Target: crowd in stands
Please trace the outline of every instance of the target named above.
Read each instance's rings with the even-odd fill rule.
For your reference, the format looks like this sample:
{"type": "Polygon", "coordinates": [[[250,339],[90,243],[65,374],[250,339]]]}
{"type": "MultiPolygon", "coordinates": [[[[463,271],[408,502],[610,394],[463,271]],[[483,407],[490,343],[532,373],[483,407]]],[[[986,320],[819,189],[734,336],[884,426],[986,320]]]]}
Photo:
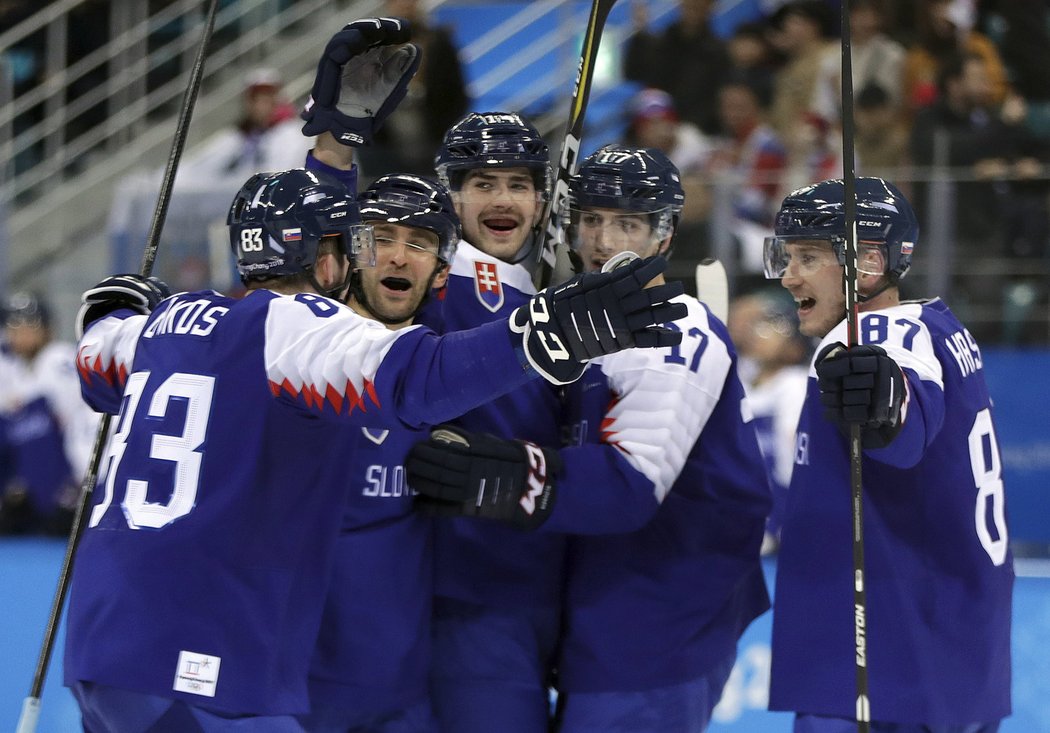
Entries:
{"type": "MultiPolygon", "coordinates": [[[[1050,80],[1037,54],[1046,49],[1050,11],[1045,4],[947,0],[899,3],[888,0],[854,0],[850,5],[857,175],[885,175],[914,198],[921,222],[927,221],[928,183],[939,169],[947,168],[955,201],[952,244],[959,256],[1045,259],[1048,251],[1050,130],[1047,120],[1050,80]]],[[[781,3],[765,17],[742,24],[720,37],[712,28],[716,4],[710,0],[681,0],[678,16],[662,29],[649,28],[644,2],[634,3],[633,28],[624,53],[623,75],[642,86],[628,122],[629,139],[638,140],[639,125],[647,125],[658,89],[666,94],[659,105],[666,129],[655,142],[703,192],[691,196],[686,218],[698,233],[695,258],[711,255],[713,185],[727,186],[732,202],[731,226],[741,277],[761,272],[760,247],[782,195],[806,182],[842,175],[839,4],[822,0],[795,0],[781,3]],[[688,153],[680,141],[690,139],[688,153]]],[[[964,298],[988,286],[967,286],[963,280],[964,298]]],[[[1022,274],[999,283],[1008,288],[1026,277],[1022,274]]]]}

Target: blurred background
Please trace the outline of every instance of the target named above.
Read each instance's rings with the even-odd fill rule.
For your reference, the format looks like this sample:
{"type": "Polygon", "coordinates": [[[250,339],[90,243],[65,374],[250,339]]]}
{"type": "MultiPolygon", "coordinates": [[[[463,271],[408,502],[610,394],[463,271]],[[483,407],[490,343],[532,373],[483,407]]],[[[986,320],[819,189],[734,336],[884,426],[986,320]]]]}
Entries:
{"type": "MultiPolygon", "coordinates": [[[[1050,640],[1050,581],[1046,580],[1050,533],[1050,78],[1050,3],[1043,0],[851,0],[858,175],[880,175],[896,182],[915,204],[922,230],[904,297],[943,296],[979,342],[996,407],[1013,547],[1019,559],[1015,636],[1016,712],[1004,731],[1050,730],[1050,666],[1034,651],[1050,640]]],[[[536,124],[558,154],[590,2],[585,0],[223,0],[154,272],[177,289],[236,288],[225,230],[226,208],[240,184],[254,171],[297,166],[311,143],[300,135],[297,113],[309,92],[318,56],[330,35],[349,20],[380,13],[411,17],[425,52],[423,69],[376,144],[359,155],[363,181],[394,169],[428,172],[443,130],[466,111],[519,111],[536,124]]],[[[682,171],[688,199],[670,273],[695,294],[694,267],[705,257],[723,261],[734,299],[762,291],[761,246],[782,196],[799,185],[841,174],[839,7],[837,0],[619,0],[602,39],[581,154],[613,141],[662,148],[682,171]]],[[[0,0],[0,295],[30,290],[48,306],[51,339],[70,341],[80,292],[110,272],[137,271],[207,3],[196,0],[0,0]]],[[[31,676],[62,550],[61,539],[0,539],[0,616],[10,622],[0,638],[0,727],[12,725],[31,676]]],[[[768,613],[749,632],[717,719],[717,730],[787,730],[788,719],[764,712],[769,624],[768,613]]],[[[45,697],[43,730],[75,730],[73,702],[60,687],[60,652],[45,697]]]]}

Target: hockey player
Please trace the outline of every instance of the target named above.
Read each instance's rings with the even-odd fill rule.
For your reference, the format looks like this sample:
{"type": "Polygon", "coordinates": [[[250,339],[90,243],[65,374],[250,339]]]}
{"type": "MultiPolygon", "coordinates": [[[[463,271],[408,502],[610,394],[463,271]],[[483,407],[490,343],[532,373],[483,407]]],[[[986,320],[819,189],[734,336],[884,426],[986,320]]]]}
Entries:
{"type": "Polygon", "coordinates": [[[794,462],[796,430],[807,383],[808,359],[810,348],[809,340],[799,333],[794,303],[784,291],[768,292],[762,290],[737,297],[731,304],[727,326],[741,362],[747,361],[750,369],[741,368],[741,376],[753,415],[753,422],[770,478],[773,495],[773,507],[769,516],[762,548],[763,554],[773,554],[779,545],[780,531],[789,483],[794,462]]]}
{"type": "MultiPolygon", "coordinates": [[[[327,297],[344,290],[353,267],[367,264],[374,242],[346,186],[323,172],[296,170],[252,176],[235,198],[229,214],[230,239],[248,295],[238,301],[210,291],[167,296],[164,286],[133,274],[109,277],[85,293],[77,324],[83,332],[76,357],[85,396],[93,407],[119,415],[106,464],[108,469],[80,544],[70,595],[65,670],[89,731],[302,730],[294,716],[307,711],[307,667],[318,629],[336,536],[345,505],[352,457],[341,440],[342,427],[419,427],[451,417],[541,375],[555,382],[577,379],[586,359],[637,343],[657,346],[676,337],[665,329],[648,327],[681,315],[676,304],[631,296],[662,267],[656,260],[626,271],[585,278],[537,294],[508,320],[441,337],[422,327],[392,331],[327,297]]],[[[367,139],[411,76],[383,66],[389,48],[407,38],[397,21],[373,19],[350,24],[328,44],[341,53],[322,59],[307,122],[340,139],[367,139]],[[347,71],[364,97],[348,99],[340,80],[347,71]]]]}
{"type": "MultiPolygon", "coordinates": [[[[739,634],[770,605],[758,555],[771,496],[726,329],[700,302],[682,295],[690,314],[675,325],[685,336],[681,345],[632,359],[603,358],[591,364],[581,380],[567,388],[573,446],[557,451],[458,430],[442,430],[409,454],[411,483],[442,511],[526,522],[523,508],[537,489],[531,467],[542,454],[549,479],[540,497],[553,507],[538,531],[581,533],[570,540],[561,651],[557,666],[558,730],[635,733],[704,730],[732,667],[739,634]]],[[[576,259],[585,271],[595,272],[621,252],[668,257],[684,198],[676,167],[659,151],[608,145],[584,160],[570,185],[568,235],[576,259]]]]}
{"type": "Polygon", "coordinates": [[[1010,712],[1010,627],[1013,572],[1005,515],[1001,461],[980,349],[968,331],[939,299],[901,302],[898,281],[908,272],[919,229],[910,204],[895,186],[877,177],[856,180],[860,318],[859,345],[846,349],[845,299],[843,286],[844,184],[832,179],[791,192],[784,200],[765,248],[767,277],[778,278],[796,300],[802,333],[819,339],[800,421],[778,565],[772,644],[771,709],[796,711],[795,732],[828,733],[855,730],[855,664],[867,664],[872,729],[882,732],[991,733],[1010,712]],[[852,522],[848,433],[851,424],[862,426],[866,613],[858,640],[853,597],[852,522]]]}
{"type": "MultiPolygon", "coordinates": [[[[351,428],[353,471],[349,476],[350,493],[335,549],[334,570],[309,675],[311,713],[300,720],[308,733],[343,733],[347,731],[426,733],[436,730],[429,701],[428,684],[433,575],[431,519],[412,511],[412,495],[405,479],[404,458],[412,444],[426,437],[426,430],[392,424],[377,418],[374,424],[351,428]]],[[[364,223],[373,225],[377,254],[376,267],[357,271],[351,281],[349,305],[358,313],[397,331],[409,327],[433,288],[443,287],[462,232],[448,192],[438,183],[409,175],[393,174],[379,178],[357,198],[364,223]]]]}
{"type": "MultiPolygon", "coordinates": [[[[549,715],[548,673],[557,639],[564,553],[563,537],[522,532],[518,527],[459,518],[440,519],[435,528],[436,584],[432,693],[441,728],[448,733],[546,733],[549,715]]],[[[453,330],[472,327],[505,317],[535,293],[528,265],[538,236],[544,201],[551,194],[552,176],[548,147],[534,127],[515,113],[470,113],[450,128],[436,157],[436,172],[452,193],[465,233],[452,267],[442,308],[443,326],[428,308],[422,318],[437,329],[453,330]]],[[[553,446],[560,442],[561,406],[556,389],[538,380],[465,415],[458,422],[466,428],[553,446]]]]}
{"type": "Polygon", "coordinates": [[[5,353],[0,359],[0,438],[9,466],[9,478],[0,495],[0,532],[41,532],[68,536],[80,477],[84,474],[99,418],[82,400],[75,368],[74,345],[53,340],[50,311],[45,302],[35,294],[20,292],[5,298],[2,308],[5,353]]]}

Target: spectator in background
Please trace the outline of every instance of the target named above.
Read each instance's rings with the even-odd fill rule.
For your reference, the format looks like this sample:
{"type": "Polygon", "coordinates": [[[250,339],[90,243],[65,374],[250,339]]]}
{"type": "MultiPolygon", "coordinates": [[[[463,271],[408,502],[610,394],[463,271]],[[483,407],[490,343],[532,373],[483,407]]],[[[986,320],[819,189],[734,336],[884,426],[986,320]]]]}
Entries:
{"type": "Polygon", "coordinates": [[[866,176],[872,175],[889,178],[900,178],[900,171],[907,163],[909,128],[899,113],[899,108],[893,101],[891,93],[878,84],[869,84],[858,91],[855,96],[855,151],[858,172],[866,176]]]}
{"type": "MultiPolygon", "coordinates": [[[[1023,100],[1013,94],[1002,104],[997,103],[994,77],[985,58],[976,54],[965,54],[946,61],[940,73],[937,102],[916,117],[911,134],[912,160],[919,166],[950,166],[961,179],[955,186],[956,204],[955,239],[961,244],[987,249],[988,243],[998,241],[1013,256],[1029,256],[1045,251],[1047,235],[1047,188],[1043,180],[1045,147],[1024,126],[1025,109],[1023,100]],[[938,156],[938,149],[943,149],[943,159],[938,156]],[[1001,242],[1005,230],[1007,242],[1001,242]]],[[[916,199],[925,207],[923,187],[918,187],[916,199]]]]}
{"type": "MultiPolygon", "coordinates": [[[[701,174],[706,167],[713,145],[712,140],[691,122],[680,119],[673,99],[670,94],[659,89],[651,88],[640,91],[632,100],[629,106],[631,115],[626,136],[627,145],[634,147],[657,149],[668,157],[680,171],[682,185],[686,193],[686,203],[682,211],[680,223],[685,233],[683,240],[694,246],[707,238],[703,229],[708,207],[708,186],[701,174]]],[[[686,257],[698,254],[687,252],[686,257]]]]}
{"type": "Polygon", "coordinates": [[[752,79],[754,83],[762,86],[769,90],[773,87],[776,70],[781,60],[768,39],[768,28],[765,22],[752,22],[739,25],[733,31],[727,42],[727,50],[732,70],[745,74],[752,79]]]}
{"type": "Polygon", "coordinates": [[[298,119],[294,106],[281,95],[282,81],[277,71],[267,68],[259,68],[250,72],[245,80],[241,113],[235,124],[217,132],[193,151],[182,164],[179,174],[179,184],[204,184],[226,189],[235,187],[256,172],[283,170],[300,166],[311,146],[311,139],[301,135],[302,122],[298,119]]]}
{"type": "Polygon", "coordinates": [[[674,100],[670,94],[659,89],[651,88],[642,90],[631,101],[629,106],[631,116],[627,131],[627,142],[631,147],[657,148],[672,161],[683,175],[696,170],[705,165],[712,146],[710,139],[694,124],[680,119],[674,100]]]}
{"type": "Polygon", "coordinates": [[[0,364],[0,433],[8,470],[0,502],[0,533],[40,532],[65,536],[70,530],[79,484],[88,463],[99,418],[82,400],[74,363],[75,357],[73,344],[52,341],[50,309],[38,295],[17,292],[4,300],[2,310],[5,353],[0,364]]]}
{"type": "MultiPolygon", "coordinates": [[[[853,89],[858,90],[875,85],[887,92],[889,103],[896,108],[900,103],[901,78],[905,48],[884,33],[884,16],[883,0],[852,0],[849,11],[853,80],[853,89]]],[[[812,105],[813,113],[833,125],[839,125],[841,114],[841,48],[836,44],[830,44],[826,49],[819,68],[812,105]]]]}
{"type": "Polygon", "coordinates": [[[624,76],[645,86],[663,89],[672,95],[682,119],[692,122],[707,134],[714,134],[719,130],[716,113],[710,101],[714,96],[729,65],[725,43],[712,32],[709,22],[713,1],[709,0],[679,0],[679,17],[657,35],[649,31],[645,0],[632,0],[632,35],[628,40],[624,61],[624,76]]]}
{"type": "Polygon", "coordinates": [[[1046,53],[1050,45],[1050,8],[1045,2],[1018,2],[1014,0],[1004,0],[993,4],[992,11],[1003,28],[1002,35],[995,40],[1008,74],[1012,88],[1028,102],[1027,123],[1034,132],[1044,138],[1050,138],[1050,64],[1046,64],[1046,53]]]}
{"type": "Polygon", "coordinates": [[[822,0],[800,0],[781,6],[772,18],[774,44],[786,57],[786,61],[776,75],[774,92],[769,120],[788,150],[788,180],[785,188],[792,188],[809,180],[827,178],[836,172],[836,144],[829,121],[813,114],[811,109],[822,60],[832,45],[826,40],[832,25],[830,10],[822,0]]]}
{"type": "Polygon", "coordinates": [[[759,273],[762,268],[761,256],[763,239],[771,232],[772,218],[779,201],[782,177],[787,165],[787,152],[778,135],[766,121],[771,92],[768,86],[741,72],[729,78],[719,91],[717,108],[724,135],[718,139],[710,156],[705,178],[717,185],[731,185],[734,189],[731,199],[733,203],[732,231],[740,249],[741,264],[746,272],[759,273]]]}
{"type": "Polygon", "coordinates": [[[422,61],[420,69],[410,84],[407,95],[376,135],[373,146],[359,148],[358,163],[365,181],[392,171],[433,177],[434,152],[441,144],[445,131],[467,111],[470,103],[463,72],[451,31],[447,28],[429,24],[426,12],[419,0],[385,0],[382,15],[407,19],[411,24],[413,42],[422,48],[422,61]]]}
{"type": "Polygon", "coordinates": [[[784,294],[761,289],[738,297],[731,304],[727,324],[732,342],[736,345],[740,361],[739,371],[754,418],[753,423],[769,476],[773,495],[773,506],[767,521],[761,554],[771,554],[778,548],[788,489],[794,463],[796,428],[806,392],[808,373],[805,363],[810,351],[810,343],[800,334],[793,300],[784,294]]]}
{"type": "Polygon", "coordinates": [[[907,50],[903,66],[903,100],[906,108],[913,114],[937,100],[939,74],[948,60],[964,53],[977,55],[985,61],[992,103],[999,104],[1005,100],[1007,91],[1006,72],[998,50],[988,37],[973,29],[975,19],[972,3],[964,0],[922,0],[916,7],[917,40],[907,50]]]}

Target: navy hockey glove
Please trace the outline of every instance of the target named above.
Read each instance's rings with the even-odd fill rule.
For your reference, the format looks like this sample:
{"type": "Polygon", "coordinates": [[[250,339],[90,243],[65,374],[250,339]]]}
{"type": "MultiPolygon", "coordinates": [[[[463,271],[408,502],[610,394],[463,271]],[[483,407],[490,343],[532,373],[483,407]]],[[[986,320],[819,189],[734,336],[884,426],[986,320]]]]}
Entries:
{"type": "Polygon", "coordinates": [[[371,145],[374,136],[389,115],[406,95],[409,83],[419,69],[422,53],[418,46],[408,43],[410,32],[407,22],[390,18],[369,18],[355,21],[345,26],[330,39],[319,62],[311,95],[301,115],[306,122],[302,129],[303,134],[313,136],[329,130],[338,142],[351,146],[371,145]]]}
{"type": "Polygon", "coordinates": [[[148,315],[160,302],[171,295],[169,287],[159,279],[151,277],[147,278],[137,274],[121,274],[105,278],[92,288],[82,294],[82,303],[77,316],[75,327],[77,340],[81,338],[88,325],[114,311],[120,309],[130,309],[140,314],[148,315]]]}
{"type": "Polygon", "coordinates": [[[862,444],[865,449],[881,448],[890,444],[902,428],[901,412],[906,392],[904,375],[895,361],[889,357],[883,348],[875,345],[857,345],[847,350],[844,345],[836,343],[828,346],[817,356],[816,367],[821,401],[825,409],[825,417],[838,425],[847,436],[851,424],[859,424],[862,429],[862,444]]]}
{"type": "Polygon", "coordinates": [[[632,261],[611,271],[580,274],[561,285],[548,288],[534,295],[528,304],[515,309],[510,318],[511,331],[522,334],[523,349],[530,365],[546,379],[555,384],[568,384],[582,376],[587,360],[631,347],[658,348],[680,344],[682,336],[680,332],[657,325],[684,317],[687,312],[686,304],[668,302],[683,292],[682,283],[674,282],[646,288],[646,284],[666,269],[667,261],[660,256],[632,261]]]}
{"type": "Polygon", "coordinates": [[[545,521],[553,509],[555,494],[554,478],[561,471],[562,463],[559,454],[526,441],[500,439],[490,434],[472,433],[445,424],[432,430],[429,440],[419,442],[410,450],[405,464],[409,486],[418,493],[414,502],[421,511],[444,516],[470,516],[502,520],[524,529],[535,529],[545,521]]]}

